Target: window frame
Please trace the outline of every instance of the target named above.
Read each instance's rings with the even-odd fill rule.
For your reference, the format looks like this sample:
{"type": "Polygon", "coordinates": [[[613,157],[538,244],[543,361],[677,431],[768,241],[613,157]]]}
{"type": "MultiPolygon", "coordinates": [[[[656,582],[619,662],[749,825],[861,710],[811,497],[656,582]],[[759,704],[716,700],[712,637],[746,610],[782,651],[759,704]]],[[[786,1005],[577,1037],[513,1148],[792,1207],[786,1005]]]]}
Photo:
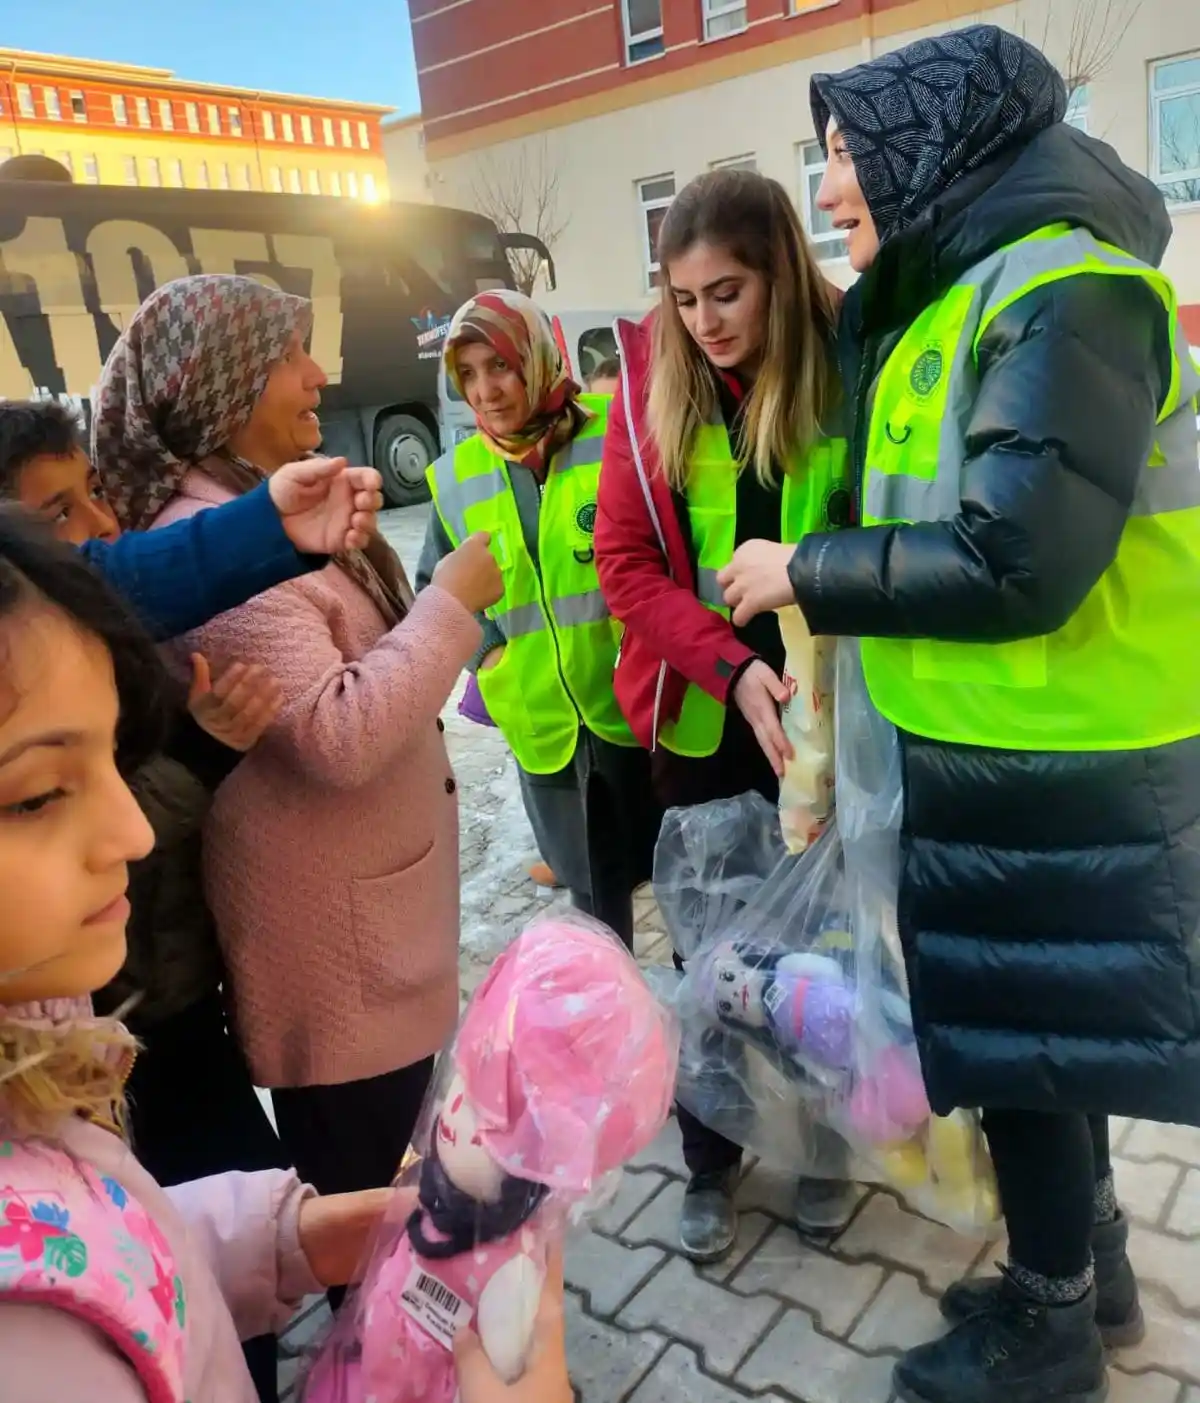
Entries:
{"type": "Polygon", "coordinates": [[[650,220],[649,216],[660,210],[664,211],[670,207],[678,192],[678,181],[674,172],[665,171],[651,177],[640,178],[634,182],[640,220],[639,235],[641,246],[643,270],[643,293],[647,295],[653,294],[660,284],[655,280],[661,276],[661,265],[652,244],[650,220]],[[654,196],[647,198],[646,187],[660,184],[669,180],[672,188],[670,196],[654,196]]]}
{"type": "Polygon", "coordinates": [[[836,230],[814,231],[814,203],[809,176],[823,176],[828,164],[828,159],[816,137],[796,143],[795,153],[801,198],[800,213],[805,232],[819,263],[848,263],[848,247],[845,235],[836,230]],[[806,153],[813,149],[823,159],[810,163],[806,158],[806,153]],[[834,245],[840,246],[841,252],[826,255],[821,250],[834,245]]]}
{"type": "Polygon", "coordinates": [[[57,88],[49,85],[44,85],[42,89],[43,104],[47,120],[56,121],[63,121],[61,96],[57,88]]]}
{"type": "Polygon", "coordinates": [[[161,97],[158,101],[159,119],[160,125],[164,131],[174,131],[175,127],[173,100],[161,97]]]}
{"type": "Polygon", "coordinates": [[[333,123],[333,119],[327,115],[322,118],[322,134],[323,144],[328,147],[332,147],[336,145],[336,141],[333,123]]]}
{"type": "Polygon", "coordinates": [[[100,184],[100,171],[98,157],[95,153],[83,155],[83,184],[96,185],[100,184]]]}
{"type": "Polygon", "coordinates": [[[310,145],[314,144],[314,134],[311,115],[305,113],[300,115],[300,131],[303,144],[310,145]]]}
{"type": "Polygon", "coordinates": [[[124,155],[123,160],[124,184],[128,187],[137,187],[140,183],[140,175],[138,169],[136,155],[124,155]]]}
{"type": "Polygon", "coordinates": [[[1090,134],[1090,85],[1085,82],[1076,87],[1069,99],[1064,121],[1067,125],[1071,125],[1085,134],[1090,134]]]}
{"type": "Polygon", "coordinates": [[[743,170],[757,174],[760,173],[755,153],[749,152],[739,155],[715,160],[709,163],[709,169],[714,171],[723,169],[736,170],[743,170]]]}
{"type": "Polygon", "coordinates": [[[231,106],[226,109],[226,116],[229,133],[233,138],[242,138],[244,131],[244,126],[241,108],[237,106],[231,106]]]}
{"type": "Polygon", "coordinates": [[[717,42],[745,32],[749,28],[748,0],[701,0],[701,13],[703,42],[717,42]],[[712,24],[738,12],[742,13],[742,24],[738,27],[713,33],[712,24]]]}
{"type": "Polygon", "coordinates": [[[202,130],[202,126],[200,117],[199,104],[193,101],[184,102],[185,124],[189,133],[200,134],[202,130]]]}
{"type": "Polygon", "coordinates": [[[128,126],[128,103],[125,94],[114,93],[109,96],[114,124],[121,126],[128,126]]]}
{"type": "Polygon", "coordinates": [[[27,120],[36,120],[36,105],[32,85],[19,83],[15,85],[18,115],[27,120]]]}
{"type": "Polygon", "coordinates": [[[264,139],[273,142],[277,140],[275,117],[274,111],[264,110],[261,113],[261,121],[264,139]]]}
{"type": "Polygon", "coordinates": [[[1194,98],[1200,106],[1200,79],[1164,94],[1156,90],[1156,78],[1159,70],[1177,63],[1200,62],[1200,50],[1195,50],[1152,61],[1149,65],[1148,81],[1150,158],[1148,164],[1150,179],[1159,187],[1172,210],[1185,210],[1200,207],[1200,148],[1196,152],[1198,164],[1188,170],[1164,175],[1161,169],[1161,104],[1166,100],[1182,97],[1194,98]],[[1177,184],[1192,184],[1196,191],[1194,198],[1172,201],[1163,187],[1177,184]]]}
{"type": "Polygon", "coordinates": [[[158,157],[149,156],[142,158],[145,164],[146,180],[138,182],[148,188],[162,188],[163,183],[161,162],[158,157]]]}
{"type": "Polygon", "coordinates": [[[660,58],[666,53],[664,25],[662,14],[663,0],[657,0],[659,16],[658,26],[633,33],[630,12],[630,0],[621,0],[620,4],[626,66],[634,66],[660,58]],[[635,49],[643,49],[652,45],[648,52],[634,53],[635,49]]]}
{"type": "Polygon", "coordinates": [[[288,143],[295,144],[296,139],[295,134],[295,126],[293,114],[289,112],[280,113],[280,125],[282,136],[282,140],[288,143]]]}
{"type": "Polygon", "coordinates": [[[146,130],[152,129],[153,123],[149,97],[135,95],[134,103],[137,126],[141,129],[146,130]]]}
{"type": "Polygon", "coordinates": [[[206,123],[208,135],[218,137],[222,136],[221,114],[219,105],[209,102],[206,106],[206,123]]]}
{"type": "Polygon", "coordinates": [[[182,160],[178,158],[168,158],[164,174],[164,185],[168,188],[179,189],[185,188],[185,180],[182,160]]]}
{"type": "Polygon", "coordinates": [[[368,123],[363,120],[357,120],[357,126],[358,144],[360,149],[368,151],[372,149],[368,123]]]}
{"type": "Polygon", "coordinates": [[[86,99],[83,90],[69,90],[68,97],[73,121],[77,123],[86,123],[88,119],[86,99]]]}

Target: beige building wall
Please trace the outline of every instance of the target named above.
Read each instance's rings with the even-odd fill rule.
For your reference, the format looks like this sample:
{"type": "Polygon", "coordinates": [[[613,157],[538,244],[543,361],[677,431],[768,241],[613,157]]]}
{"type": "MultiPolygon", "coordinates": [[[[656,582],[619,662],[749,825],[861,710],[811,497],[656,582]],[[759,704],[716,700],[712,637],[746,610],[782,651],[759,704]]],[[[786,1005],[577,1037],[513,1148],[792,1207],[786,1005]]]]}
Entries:
{"type": "MultiPolygon", "coordinates": [[[[543,297],[550,309],[649,306],[647,220],[642,197],[662,193],[649,182],[673,176],[675,190],[714,164],[746,157],[785,186],[809,221],[805,184],[818,178],[804,173],[805,145],[815,140],[808,100],[809,78],[814,71],[834,70],[950,26],[943,24],[841,49],[545,130],[536,135],[431,161],[433,194],[439,203],[469,206],[480,169],[496,172],[519,166],[522,144],[555,173],[565,230],[554,246],[559,290],[543,297]]],[[[1151,159],[1151,64],[1157,60],[1200,53],[1200,0],[1144,0],[1105,72],[1087,86],[1086,109],[1076,115],[1092,134],[1111,142],[1133,167],[1147,173],[1151,159]]],[[[1074,16],[1073,0],[1023,0],[978,11],[978,19],[1021,30],[1066,68],[1074,16]]],[[[1174,210],[1175,235],[1164,266],[1177,282],[1182,302],[1200,303],[1200,204],[1174,210]]],[[[844,285],[853,277],[844,261],[831,256],[825,265],[830,277],[844,285]]],[[[1104,12],[1106,0],[1075,0],[1085,11],[1104,12]]],[[[398,179],[389,155],[393,190],[398,179]]],[[[808,146],[810,162],[820,154],[808,146]]]]}
{"type": "Polygon", "coordinates": [[[387,164],[390,193],[392,201],[432,202],[430,173],[425,153],[424,135],[419,114],[412,116],[384,123],[381,129],[384,153],[387,164]]]}

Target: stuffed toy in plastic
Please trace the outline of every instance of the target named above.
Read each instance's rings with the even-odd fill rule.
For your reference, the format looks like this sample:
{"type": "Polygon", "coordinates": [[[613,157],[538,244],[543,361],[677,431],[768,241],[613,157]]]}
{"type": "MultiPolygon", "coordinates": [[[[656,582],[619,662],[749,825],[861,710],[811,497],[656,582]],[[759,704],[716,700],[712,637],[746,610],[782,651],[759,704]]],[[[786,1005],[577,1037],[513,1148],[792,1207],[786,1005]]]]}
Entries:
{"type": "Polygon", "coordinates": [[[506,949],[472,999],[439,1078],[427,1152],[419,1167],[419,1205],[389,1240],[381,1240],[353,1307],[352,1329],[340,1320],[302,1395],[306,1403],[452,1403],[457,1391],[451,1348],[456,1332],[472,1325],[496,1371],[509,1383],[522,1374],[544,1280],[547,1250],[573,1206],[585,1201],[600,1181],[652,1142],[670,1114],[678,1059],[678,1031],[614,936],[584,918],[570,916],[536,923],[506,949]]]}

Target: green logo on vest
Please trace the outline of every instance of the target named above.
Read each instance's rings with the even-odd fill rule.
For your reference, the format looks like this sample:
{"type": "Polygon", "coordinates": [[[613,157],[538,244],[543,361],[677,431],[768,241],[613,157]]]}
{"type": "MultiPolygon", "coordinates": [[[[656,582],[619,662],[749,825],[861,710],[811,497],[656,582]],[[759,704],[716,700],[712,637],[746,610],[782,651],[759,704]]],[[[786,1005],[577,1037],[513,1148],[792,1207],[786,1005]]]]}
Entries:
{"type": "Polygon", "coordinates": [[[577,528],[585,535],[590,537],[594,534],[597,511],[597,506],[595,502],[589,502],[579,507],[576,513],[575,520],[577,528]]]}
{"type": "Polygon", "coordinates": [[[931,347],[924,350],[913,364],[909,376],[909,384],[913,393],[920,398],[925,398],[931,394],[942,378],[944,361],[941,350],[935,347],[931,347]]]}

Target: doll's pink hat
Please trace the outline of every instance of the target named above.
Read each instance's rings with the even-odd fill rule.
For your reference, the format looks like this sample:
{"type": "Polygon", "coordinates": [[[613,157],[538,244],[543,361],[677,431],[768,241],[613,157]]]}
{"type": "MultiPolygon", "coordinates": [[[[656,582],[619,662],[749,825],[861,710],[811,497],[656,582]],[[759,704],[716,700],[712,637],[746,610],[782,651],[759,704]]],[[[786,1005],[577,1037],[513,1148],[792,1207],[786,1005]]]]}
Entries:
{"type": "Polygon", "coordinates": [[[599,1177],[627,1162],[653,1140],[666,1121],[674,1092],[678,1058],[678,1032],[672,1016],[657,1002],[631,957],[608,930],[580,915],[536,921],[503,952],[470,1003],[454,1044],[453,1058],[476,1113],[486,1147],[509,1173],[565,1191],[587,1193],[599,1177]]]}

